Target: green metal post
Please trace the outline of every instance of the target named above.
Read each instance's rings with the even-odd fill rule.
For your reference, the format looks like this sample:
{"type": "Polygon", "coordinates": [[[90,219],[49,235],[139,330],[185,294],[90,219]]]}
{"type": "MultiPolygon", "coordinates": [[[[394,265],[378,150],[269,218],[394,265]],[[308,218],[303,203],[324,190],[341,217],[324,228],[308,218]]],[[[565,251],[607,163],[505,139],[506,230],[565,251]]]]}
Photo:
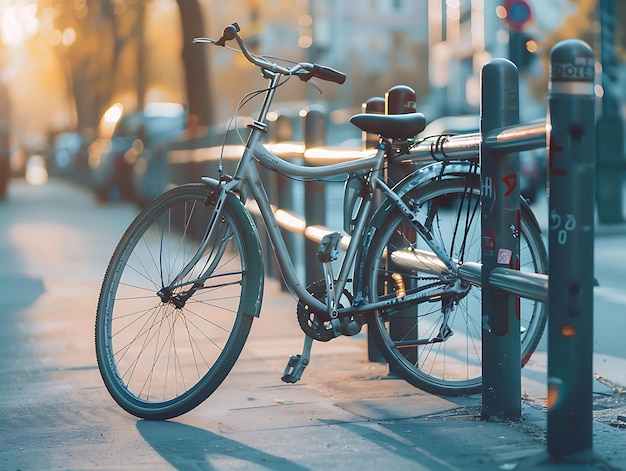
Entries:
{"type": "Polygon", "coordinates": [[[480,150],[481,176],[482,263],[482,311],[483,319],[482,342],[482,416],[483,420],[498,419],[518,420],[521,416],[521,350],[519,308],[519,298],[489,286],[489,273],[496,267],[519,269],[520,196],[519,179],[519,156],[517,152],[502,153],[489,148],[485,143],[485,136],[495,129],[519,123],[519,75],[516,66],[507,59],[493,59],[482,68],[481,132],[483,137],[480,150]]]}
{"type": "MultiPolygon", "coordinates": [[[[385,96],[385,113],[389,115],[416,113],[416,93],[412,88],[405,85],[397,85],[388,90],[385,96]]],[[[390,336],[395,340],[418,338],[418,305],[400,310],[396,315],[391,317],[389,324],[390,336]]],[[[392,186],[406,176],[412,169],[410,165],[398,164],[387,168],[387,177],[390,181],[392,186]]],[[[418,358],[417,347],[405,350],[403,354],[412,364],[417,364],[418,358]]],[[[415,230],[407,224],[404,228],[404,237],[408,236],[416,240],[415,230]]],[[[403,281],[407,289],[416,288],[416,280],[407,279],[403,281]]],[[[391,273],[395,270],[393,262],[389,261],[388,269],[391,273]]],[[[390,374],[400,374],[390,364],[390,374]]],[[[393,239],[394,244],[400,242],[393,239]]]]}
{"type": "Polygon", "coordinates": [[[619,61],[616,53],[615,32],[618,19],[617,15],[616,0],[599,0],[600,35],[602,74],[602,111],[596,122],[597,176],[598,181],[597,190],[597,211],[599,222],[606,224],[622,223],[624,219],[623,213],[622,190],[626,163],[624,159],[624,123],[620,109],[621,105],[619,85],[619,61]]]}
{"type": "MultiPolygon", "coordinates": [[[[384,97],[377,97],[379,96],[368,99],[362,106],[362,113],[384,114],[386,107],[386,101],[384,97]]],[[[367,347],[368,361],[373,362],[381,363],[381,364],[386,362],[376,343],[368,331],[367,340],[367,347]]],[[[363,149],[370,149],[374,148],[378,145],[379,137],[375,134],[363,132],[363,149]]],[[[378,207],[382,203],[380,195],[375,195],[375,207],[378,207]]]]}
{"type": "Polygon", "coordinates": [[[550,455],[558,457],[592,449],[592,392],[594,245],[595,141],[594,54],[587,44],[578,40],[565,40],[556,45],[551,52],[550,88],[548,108],[549,152],[549,278],[547,450],[550,455]]]}
{"type": "MultiPolygon", "coordinates": [[[[310,105],[303,114],[303,137],[305,149],[324,146],[326,142],[326,110],[320,105],[310,105]]],[[[317,181],[305,182],[305,201],[304,208],[306,225],[326,225],[326,189],[324,183],[317,181]]],[[[324,278],[322,265],[316,255],[319,248],[319,243],[305,238],[305,278],[307,285],[324,278]]]]}

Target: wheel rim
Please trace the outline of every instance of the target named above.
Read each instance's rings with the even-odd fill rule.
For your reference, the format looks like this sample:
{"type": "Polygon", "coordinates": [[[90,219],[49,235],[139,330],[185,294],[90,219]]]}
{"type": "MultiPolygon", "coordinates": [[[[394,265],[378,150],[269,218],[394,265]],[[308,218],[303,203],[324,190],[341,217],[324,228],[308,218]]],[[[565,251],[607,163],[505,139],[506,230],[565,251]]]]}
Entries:
{"type": "MultiPolygon", "coordinates": [[[[411,346],[411,339],[429,340],[437,337],[441,330],[443,315],[444,298],[433,303],[424,303],[399,314],[390,313],[395,319],[390,325],[388,313],[378,313],[373,321],[388,354],[394,357],[404,371],[404,377],[419,387],[442,393],[456,393],[478,392],[481,386],[482,364],[481,289],[476,286],[468,286],[465,293],[450,312],[447,324],[454,331],[454,335],[444,342],[424,343],[411,346]]],[[[443,245],[453,258],[462,262],[479,262],[481,241],[479,193],[475,188],[470,195],[451,201],[451,191],[459,192],[463,189],[442,183],[428,194],[428,199],[420,199],[418,216],[423,225],[430,226],[435,239],[446,241],[443,245]]],[[[402,217],[398,213],[391,224],[388,218],[376,238],[381,241],[390,240],[390,245],[379,244],[378,251],[372,258],[372,273],[379,273],[388,279],[391,272],[400,272],[406,284],[415,287],[432,281],[433,275],[405,271],[389,263],[384,256],[384,250],[406,249],[409,244],[415,249],[431,250],[424,242],[409,232],[402,230],[402,217]]],[[[533,332],[538,328],[544,306],[540,303],[521,299],[521,314],[523,362],[527,361],[535,346],[526,332],[533,332]]],[[[520,243],[521,269],[534,272],[543,272],[547,267],[538,266],[531,253],[540,250],[527,235],[530,229],[522,219],[522,235],[520,243]]],[[[395,287],[387,281],[385,289],[380,287],[382,276],[374,276],[369,288],[371,293],[392,294],[395,287]]]]}
{"type": "Polygon", "coordinates": [[[225,209],[216,238],[225,242],[216,245],[224,249],[219,251],[207,249],[192,271],[166,297],[158,295],[194,254],[204,234],[203,224],[207,221],[212,208],[203,204],[207,197],[199,192],[195,198],[174,198],[167,206],[157,205],[144,222],[131,233],[124,249],[114,255],[117,259],[107,275],[105,303],[102,307],[104,323],[103,328],[109,386],[136,407],[155,408],[167,407],[204,390],[213,370],[222,362],[227,361],[229,344],[240,320],[240,299],[245,288],[245,267],[242,261],[242,246],[230,214],[225,209]],[[183,299],[195,279],[211,264],[215,265],[212,275],[190,298],[183,299]]]}

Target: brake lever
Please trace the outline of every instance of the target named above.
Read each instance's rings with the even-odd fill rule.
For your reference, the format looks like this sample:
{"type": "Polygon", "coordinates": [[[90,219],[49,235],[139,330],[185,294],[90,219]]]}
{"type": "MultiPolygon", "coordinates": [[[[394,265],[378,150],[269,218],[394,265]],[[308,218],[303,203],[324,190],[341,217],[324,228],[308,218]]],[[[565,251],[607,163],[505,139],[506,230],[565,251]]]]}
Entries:
{"type": "Polygon", "coordinates": [[[295,75],[301,80],[312,86],[313,88],[317,90],[319,94],[323,94],[323,91],[316,81],[312,80],[313,75],[314,76],[311,72],[302,70],[304,71],[297,72],[295,75]]]}
{"type": "Polygon", "coordinates": [[[313,80],[309,80],[308,79],[307,84],[313,87],[320,95],[323,94],[323,91],[321,87],[313,80]]]}

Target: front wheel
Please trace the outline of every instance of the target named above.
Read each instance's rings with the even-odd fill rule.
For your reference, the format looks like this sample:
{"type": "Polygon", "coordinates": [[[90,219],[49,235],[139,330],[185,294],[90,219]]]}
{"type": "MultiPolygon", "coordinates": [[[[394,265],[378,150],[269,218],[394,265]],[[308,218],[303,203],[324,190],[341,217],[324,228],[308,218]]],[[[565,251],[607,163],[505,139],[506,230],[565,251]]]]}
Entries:
{"type": "MultiPolygon", "coordinates": [[[[380,310],[369,319],[369,331],[393,371],[415,386],[434,394],[453,395],[480,393],[482,380],[482,303],[480,286],[462,285],[462,294],[444,295],[412,307],[392,311],[380,310]]],[[[419,185],[408,194],[419,223],[429,231],[433,238],[457,263],[481,261],[481,220],[479,178],[476,174],[467,176],[435,180],[425,185],[419,185]]],[[[420,272],[418,261],[405,260],[405,263],[395,263],[403,257],[420,257],[420,251],[432,251],[416,233],[414,227],[394,204],[383,205],[384,212],[373,219],[373,236],[367,253],[362,276],[367,277],[366,289],[371,302],[394,295],[399,279],[407,292],[430,286],[443,289],[447,282],[436,274],[420,272]]],[[[520,270],[546,274],[548,267],[547,254],[538,228],[528,205],[521,201],[520,270]]],[[[535,349],[543,333],[547,319],[545,303],[520,298],[521,346],[521,365],[525,364],[535,349]]]]}
{"type": "Polygon", "coordinates": [[[95,337],[98,366],[107,389],[121,407],[137,417],[156,420],[171,418],[187,412],[205,400],[222,382],[236,361],[248,336],[253,319],[260,311],[263,267],[256,230],[242,204],[231,194],[227,198],[207,244],[207,225],[215,209],[211,189],[204,185],[194,184],[179,187],[169,191],[150,203],[136,218],[121,239],[113,255],[104,278],[97,309],[95,337]],[[192,267],[181,280],[173,282],[185,267],[192,267]],[[195,264],[189,265],[192,258],[197,260],[195,264]]]}

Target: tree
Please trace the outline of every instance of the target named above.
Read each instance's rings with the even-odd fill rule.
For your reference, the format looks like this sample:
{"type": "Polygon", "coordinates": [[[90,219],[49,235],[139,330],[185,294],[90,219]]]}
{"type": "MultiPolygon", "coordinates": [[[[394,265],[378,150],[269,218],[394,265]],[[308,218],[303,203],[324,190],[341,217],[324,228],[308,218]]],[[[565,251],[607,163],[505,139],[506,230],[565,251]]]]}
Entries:
{"type": "MultiPolygon", "coordinates": [[[[143,108],[148,79],[146,75],[146,55],[149,51],[143,44],[145,14],[151,0],[88,0],[69,2],[63,0],[47,0],[41,9],[42,23],[47,21],[49,25],[40,33],[51,43],[65,73],[66,91],[69,101],[75,105],[78,131],[97,130],[101,117],[115,95],[125,90],[134,91],[137,97],[136,108],[143,108]]],[[[182,57],[191,124],[205,126],[213,123],[210,104],[206,49],[191,42],[194,37],[203,35],[203,15],[197,0],[177,0],[181,20],[183,39],[182,57]]]]}
{"type": "Polygon", "coordinates": [[[183,40],[182,56],[185,72],[185,78],[189,110],[189,125],[207,126],[214,123],[214,116],[210,103],[210,86],[208,77],[207,56],[204,48],[192,42],[193,38],[204,35],[204,25],[202,12],[197,0],[177,0],[181,16],[183,40]]]}
{"type": "Polygon", "coordinates": [[[108,0],[85,2],[67,2],[63,0],[49,0],[47,8],[42,9],[42,21],[49,21],[48,27],[42,29],[41,35],[51,43],[65,73],[66,93],[76,108],[77,129],[81,131],[96,130],[104,110],[108,107],[123,68],[119,67],[120,52],[131,38],[137,16],[133,14],[124,16],[124,21],[120,22],[121,15],[116,14],[114,5],[108,0]]]}

